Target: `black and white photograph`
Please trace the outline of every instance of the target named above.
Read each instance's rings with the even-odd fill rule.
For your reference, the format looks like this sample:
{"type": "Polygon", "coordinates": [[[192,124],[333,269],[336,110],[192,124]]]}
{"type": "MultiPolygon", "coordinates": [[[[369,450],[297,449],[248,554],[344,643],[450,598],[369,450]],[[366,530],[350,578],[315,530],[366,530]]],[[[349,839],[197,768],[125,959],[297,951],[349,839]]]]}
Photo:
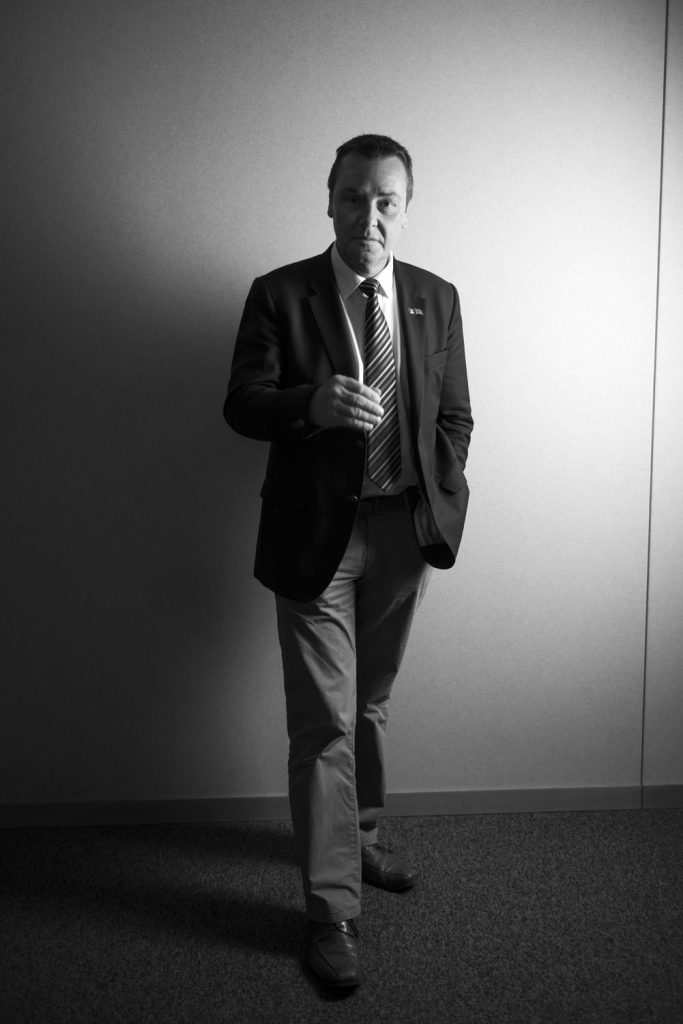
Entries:
{"type": "Polygon", "coordinates": [[[0,1018],[3,1024],[674,1024],[683,1022],[683,0],[7,0],[0,13],[3,142],[2,191],[4,633],[0,695],[0,1018]]]}

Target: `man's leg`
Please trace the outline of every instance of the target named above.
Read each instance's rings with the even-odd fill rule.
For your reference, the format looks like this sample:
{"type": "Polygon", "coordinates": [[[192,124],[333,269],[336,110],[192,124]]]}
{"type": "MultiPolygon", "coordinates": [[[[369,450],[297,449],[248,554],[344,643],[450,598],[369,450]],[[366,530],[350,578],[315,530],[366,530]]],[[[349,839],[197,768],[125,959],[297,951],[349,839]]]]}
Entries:
{"type": "Polygon", "coordinates": [[[383,512],[360,513],[368,523],[368,551],[366,571],[358,586],[356,603],[357,705],[355,740],[356,785],[361,845],[376,844],[378,820],[385,796],[384,741],[391,688],[402,661],[415,611],[425,591],[430,571],[420,553],[413,531],[410,508],[406,505],[383,512]]]}
{"type": "Polygon", "coordinates": [[[283,661],[289,740],[289,788],[292,819],[301,862],[308,919],[320,922],[348,920],[360,915],[361,866],[354,761],[354,736],[356,713],[355,597],[357,580],[364,570],[367,524],[359,521],[334,580],[320,597],[308,603],[276,598],[279,637],[283,661]]]}

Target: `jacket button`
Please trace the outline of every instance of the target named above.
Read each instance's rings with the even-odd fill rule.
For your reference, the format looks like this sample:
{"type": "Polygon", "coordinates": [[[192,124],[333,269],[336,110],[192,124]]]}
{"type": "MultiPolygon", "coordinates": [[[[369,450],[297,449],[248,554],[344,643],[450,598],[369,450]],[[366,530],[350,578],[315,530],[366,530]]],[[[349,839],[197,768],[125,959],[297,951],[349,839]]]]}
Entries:
{"type": "Polygon", "coordinates": [[[298,419],[291,424],[293,430],[300,430],[305,427],[305,421],[302,419],[298,419]]]}

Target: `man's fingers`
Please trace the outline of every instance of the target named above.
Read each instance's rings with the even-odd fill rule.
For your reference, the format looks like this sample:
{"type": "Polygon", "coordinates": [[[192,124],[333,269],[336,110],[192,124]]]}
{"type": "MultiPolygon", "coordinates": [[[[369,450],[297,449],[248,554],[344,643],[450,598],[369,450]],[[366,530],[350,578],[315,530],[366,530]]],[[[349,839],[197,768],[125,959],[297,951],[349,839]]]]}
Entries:
{"type": "Polygon", "coordinates": [[[362,394],[353,394],[346,392],[340,395],[341,400],[352,409],[362,410],[374,413],[380,416],[384,413],[378,398],[377,393],[369,391],[362,394]]]}
{"type": "Polygon", "coordinates": [[[309,409],[312,422],[321,427],[344,426],[358,428],[369,431],[381,421],[384,411],[379,402],[380,395],[378,391],[368,387],[355,379],[341,375],[335,375],[319,387],[313,395],[309,409]]]}
{"type": "Polygon", "coordinates": [[[376,403],[366,400],[358,395],[353,403],[346,403],[342,406],[341,414],[350,425],[362,427],[370,430],[380,422],[383,416],[384,412],[381,406],[376,403]]]}
{"type": "Polygon", "coordinates": [[[342,386],[344,390],[354,395],[364,397],[375,403],[379,403],[380,399],[380,392],[375,389],[371,388],[355,379],[338,375],[336,379],[342,386]]]}
{"type": "Polygon", "coordinates": [[[366,386],[356,379],[342,375],[336,375],[333,380],[343,386],[346,390],[360,393],[364,388],[366,386]]]}

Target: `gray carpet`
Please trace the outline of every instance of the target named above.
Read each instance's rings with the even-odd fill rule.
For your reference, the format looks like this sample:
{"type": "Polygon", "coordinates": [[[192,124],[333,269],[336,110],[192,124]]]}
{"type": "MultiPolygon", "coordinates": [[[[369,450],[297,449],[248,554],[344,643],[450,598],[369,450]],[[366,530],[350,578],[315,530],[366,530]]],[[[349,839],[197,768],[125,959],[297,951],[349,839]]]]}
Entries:
{"type": "Polygon", "coordinates": [[[303,966],[301,897],[290,829],[287,823],[12,830],[0,831],[0,1019],[3,1024],[259,1024],[335,1022],[462,1022],[466,1024],[681,1024],[683,1020],[683,810],[501,815],[386,819],[381,840],[412,857],[423,872],[420,886],[397,896],[366,887],[361,925],[365,985],[350,994],[327,994],[303,966]]]}

